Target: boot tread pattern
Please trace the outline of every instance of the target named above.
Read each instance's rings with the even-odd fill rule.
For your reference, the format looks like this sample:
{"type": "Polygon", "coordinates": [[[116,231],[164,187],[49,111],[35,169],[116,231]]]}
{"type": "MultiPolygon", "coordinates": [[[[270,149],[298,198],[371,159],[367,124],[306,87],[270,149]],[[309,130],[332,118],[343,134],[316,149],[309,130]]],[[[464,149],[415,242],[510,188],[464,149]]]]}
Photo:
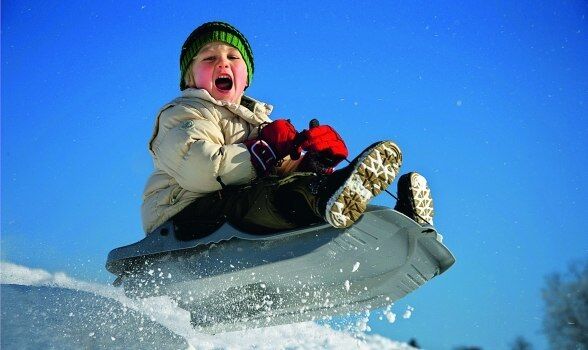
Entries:
{"type": "Polygon", "coordinates": [[[326,213],[325,218],[332,226],[340,228],[349,227],[359,219],[365,210],[369,201],[375,196],[384,191],[394,180],[399,170],[402,160],[401,150],[392,141],[383,141],[372,146],[362,153],[358,158],[354,168],[350,176],[339,189],[329,200],[326,207],[326,213]]]}
{"type": "Polygon", "coordinates": [[[410,179],[412,199],[412,204],[415,215],[415,221],[420,224],[424,224],[428,223],[433,225],[434,210],[434,206],[430,188],[428,187],[426,179],[418,173],[412,173],[410,179]]]}

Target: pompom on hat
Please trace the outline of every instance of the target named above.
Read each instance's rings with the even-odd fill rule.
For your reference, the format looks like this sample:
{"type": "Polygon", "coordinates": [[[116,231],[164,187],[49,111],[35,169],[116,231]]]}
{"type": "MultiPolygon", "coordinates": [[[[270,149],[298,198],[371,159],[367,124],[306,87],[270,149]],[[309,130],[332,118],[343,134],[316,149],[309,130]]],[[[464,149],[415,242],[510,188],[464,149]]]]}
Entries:
{"type": "Polygon", "coordinates": [[[187,88],[184,79],[185,74],[189,67],[192,60],[205,45],[212,42],[223,42],[236,48],[240,53],[247,67],[248,75],[248,83],[250,84],[253,76],[254,68],[253,54],[249,43],[242,33],[230,24],[223,22],[207,22],[195,29],[186,40],[182,47],[180,57],[180,89],[183,90],[187,88]]]}

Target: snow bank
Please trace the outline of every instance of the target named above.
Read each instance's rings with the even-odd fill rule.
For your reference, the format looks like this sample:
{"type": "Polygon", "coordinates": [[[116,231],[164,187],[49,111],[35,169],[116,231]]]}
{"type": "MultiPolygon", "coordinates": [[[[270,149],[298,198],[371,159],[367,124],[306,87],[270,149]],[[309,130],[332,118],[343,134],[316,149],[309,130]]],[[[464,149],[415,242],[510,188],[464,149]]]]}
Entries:
{"type": "MultiPolygon", "coordinates": [[[[106,285],[81,281],[69,277],[63,273],[50,273],[41,269],[33,269],[6,262],[0,262],[0,283],[29,286],[62,288],[85,292],[116,301],[124,307],[142,314],[185,340],[189,349],[274,349],[278,348],[301,349],[377,349],[408,350],[412,348],[407,345],[393,341],[377,335],[370,335],[363,333],[360,337],[347,333],[336,331],[326,326],[322,326],[311,322],[277,326],[215,335],[202,334],[195,331],[190,324],[190,317],[188,312],[180,308],[169,298],[161,297],[138,300],[132,300],[127,298],[122,290],[106,285]]],[[[72,310],[61,310],[69,314],[72,310]]],[[[9,322],[8,318],[2,322],[9,322]]]]}

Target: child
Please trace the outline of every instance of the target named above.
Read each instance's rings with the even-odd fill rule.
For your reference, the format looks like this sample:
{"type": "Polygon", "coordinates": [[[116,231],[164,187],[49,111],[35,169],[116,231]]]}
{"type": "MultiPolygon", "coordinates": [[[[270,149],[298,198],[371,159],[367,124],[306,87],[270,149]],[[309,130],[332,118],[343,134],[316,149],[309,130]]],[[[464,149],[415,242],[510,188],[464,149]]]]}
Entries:
{"type": "MultiPolygon", "coordinates": [[[[272,106],[242,94],[252,81],[254,70],[253,53],[247,40],[236,28],[224,22],[208,22],[194,30],[183,45],[180,58],[182,96],[163,106],[157,116],[149,150],[154,160],[155,170],[147,182],[143,197],[142,214],[144,230],[149,233],[168,220],[172,220],[180,237],[190,239],[208,233],[202,225],[221,223],[225,220],[247,232],[264,233],[295,228],[325,221],[338,228],[348,227],[360,218],[371,198],[383,191],[392,183],[399,170],[402,158],[400,149],[391,141],[377,142],[366,149],[345,168],[333,172],[334,167],[349,156],[343,140],[331,126],[314,124],[299,133],[287,119],[269,120],[272,106]]],[[[415,172],[401,178],[399,192],[401,196],[396,208],[421,223],[432,223],[433,207],[426,180],[415,172]],[[420,198],[421,205],[415,205],[415,198],[420,198]]]]}

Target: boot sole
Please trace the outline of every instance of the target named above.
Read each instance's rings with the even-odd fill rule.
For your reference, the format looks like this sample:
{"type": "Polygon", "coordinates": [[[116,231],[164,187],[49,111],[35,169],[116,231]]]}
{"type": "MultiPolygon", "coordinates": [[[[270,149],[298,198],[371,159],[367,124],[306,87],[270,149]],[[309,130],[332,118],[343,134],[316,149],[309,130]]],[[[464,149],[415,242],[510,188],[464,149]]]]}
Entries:
{"type": "Polygon", "coordinates": [[[394,180],[398,172],[402,162],[402,155],[398,146],[394,143],[390,141],[383,141],[375,144],[366,149],[354,162],[354,167],[350,175],[344,183],[331,197],[327,203],[325,219],[328,223],[337,228],[342,228],[349,227],[358,220],[366,209],[367,205],[371,199],[386,189],[394,180]]]}
{"type": "Polygon", "coordinates": [[[434,209],[434,205],[430,189],[425,178],[421,175],[417,173],[410,173],[410,190],[412,207],[415,214],[414,221],[422,225],[427,224],[433,225],[434,209]]]}

